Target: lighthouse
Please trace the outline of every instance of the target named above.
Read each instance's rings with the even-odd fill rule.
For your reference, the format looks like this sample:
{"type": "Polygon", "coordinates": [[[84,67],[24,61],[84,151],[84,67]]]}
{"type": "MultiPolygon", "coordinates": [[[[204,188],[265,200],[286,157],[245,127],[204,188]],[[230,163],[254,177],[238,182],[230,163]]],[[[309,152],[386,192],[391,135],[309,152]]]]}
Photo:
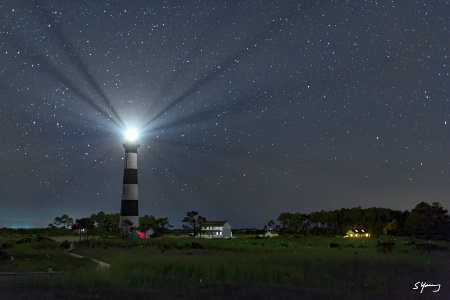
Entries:
{"type": "Polygon", "coordinates": [[[140,146],[137,141],[137,132],[131,129],[126,135],[125,140],[123,145],[125,149],[125,151],[123,181],[120,215],[120,223],[119,225],[122,230],[130,230],[130,227],[139,227],[138,200],[138,184],[137,161],[137,149],[140,146]]]}

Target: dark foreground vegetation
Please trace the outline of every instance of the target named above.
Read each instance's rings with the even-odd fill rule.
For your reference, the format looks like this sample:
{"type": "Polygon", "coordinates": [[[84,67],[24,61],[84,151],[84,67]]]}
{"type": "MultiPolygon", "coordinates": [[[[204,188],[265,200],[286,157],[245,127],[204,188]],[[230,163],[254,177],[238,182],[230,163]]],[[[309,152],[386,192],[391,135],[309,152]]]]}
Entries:
{"type": "Polygon", "coordinates": [[[231,239],[220,239],[212,240],[170,236],[150,239],[122,239],[112,236],[96,236],[87,241],[78,241],[76,236],[46,238],[35,233],[14,231],[0,236],[1,255],[0,272],[31,271],[45,271],[50,264],[54,271],[71,271],[70,275],[22,285],[7,285],[0,288],[0,294],[7,299],[148,299],[152,297],[160,299],[376,299],[447,299],[450,292],[449,273],[450,267],[449,242],[426,240],[409,237],[392,237],[384,236],[355,239],[335,237],[315,236],[301,237],[288,235],[276,238],[260,238],[254,235],[248,236],[244,235],[231,239]],[[439,292],[433,292],[437,287],[425,287],[421,293],[420,282],[441,285],[439,292]],[[96,259],[108,263],[111,267],[101,269],[90,259],[96,259]],[[72,252],[86,257],[76,258],[68,255],[67,248],[72,252]],[[418,281],[420,289],[413,289],[418,281]],[[63,241],[74,238],[77,242],[63,241]]]}

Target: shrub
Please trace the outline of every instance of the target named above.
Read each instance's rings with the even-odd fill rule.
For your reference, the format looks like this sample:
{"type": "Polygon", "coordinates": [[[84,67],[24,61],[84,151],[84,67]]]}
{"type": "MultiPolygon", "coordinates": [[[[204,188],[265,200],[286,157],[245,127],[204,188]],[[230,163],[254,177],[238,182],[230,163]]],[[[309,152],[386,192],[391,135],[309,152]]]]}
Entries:
{"type": "Polygon", "coordinates": [[[385,253],[391,252],[395,244],[395,242],[389,241],[384,242],[378,239],[376,247],[378,248],[377,250],[382,252],[385,253]]]}
{"type": "Polygon", "coordinates": [[[16,240],[16,244],[31,243],[32,239],[31,241],[31,238],[24,238],[22,239],[21,239],[17,241],[16,240]]]}
{"type": "Polygon", "coordinates": [[[0,249],[6,249],[14,247],[14,244],[11,242],[4,242],[6,243],[2,243],[0,246],[0,249]]]}
{"type": "Polygon", "coordinates": [[[36,242],[45,242],[43,241],[48,242],[53,242],[53,240],[49,238],[40,236],[37,236],[35,239],[36,242]]]}
{"type": "Polygon", "coordinates": [[[90,241],[88,240],[81,240],[83,241],[79,241],[77,245],[80,247],[85,247],[89,248],[90,246],[90,241]]]}
{"type": "Polygon", "coordinates": [[[417,243],[416,246],[416,250],[426,252],[430,252],[435,250],[439,250],[444,251],[448,249],[446,247],[442,247],[434,244],[426,243],[417,243]]]}
{"type": "Polygon", "coordinates": [[[60,244],[61,248],[65,249],[69,249],[70,247],[70,242],[68,240],[64,240],[61,244],[61,246],[60,244]]]}
{"type": "Polygon", "coordinates": [[[1,251],[0,249],[0,261],[10,260],[8,259],[10,259],[10,255],[4,251],[1,251]]]}
{"type": "Polygon", "coordinates": [[[191,248],[194,249],[202,249],[204,248],[200,243],[196,242],[192,242],[191,244],[191,248]]]}
{"type": "Polygon", "coordinates": [[[339,248],[340,246],[338,243],[332,242],[329,244],[329,248],[339,248]]]}

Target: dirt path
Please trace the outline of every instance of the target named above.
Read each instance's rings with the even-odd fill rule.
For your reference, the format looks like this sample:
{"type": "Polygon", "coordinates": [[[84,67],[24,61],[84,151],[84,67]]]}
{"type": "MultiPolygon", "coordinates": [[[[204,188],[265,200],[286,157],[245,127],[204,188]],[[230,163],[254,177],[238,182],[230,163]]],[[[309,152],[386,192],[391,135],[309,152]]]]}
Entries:
{"type": "MultiPolygon", "coordinates": [[[[91,260],[95,262],[99,265],[98,266],[96,269],[97,270],[109,268],[111,265],[107,263],[103,262],[93,259],[91,260]]],[[[83,258],[85,257],[71,252],[67,252],[68,254],[77,258],[83,258]]]]}

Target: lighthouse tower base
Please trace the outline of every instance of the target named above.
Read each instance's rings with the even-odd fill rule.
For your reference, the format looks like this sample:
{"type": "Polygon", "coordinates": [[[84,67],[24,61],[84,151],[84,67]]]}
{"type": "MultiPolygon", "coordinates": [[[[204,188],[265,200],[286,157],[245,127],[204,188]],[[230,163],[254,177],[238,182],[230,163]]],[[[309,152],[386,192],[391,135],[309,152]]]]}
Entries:
{"type": "Polygon", "coordinates": [[[130,227],[134,227],[135,228],[139,227],[139,217],[137,216],[120,216],[120,226],[125,232],[125,228],[128,227],[129,227],[128,230],[130,233],[130,227]],[[127,226],[124,222],[124,220],[130,220],[132,224],[133,225],[127,226]]]}

